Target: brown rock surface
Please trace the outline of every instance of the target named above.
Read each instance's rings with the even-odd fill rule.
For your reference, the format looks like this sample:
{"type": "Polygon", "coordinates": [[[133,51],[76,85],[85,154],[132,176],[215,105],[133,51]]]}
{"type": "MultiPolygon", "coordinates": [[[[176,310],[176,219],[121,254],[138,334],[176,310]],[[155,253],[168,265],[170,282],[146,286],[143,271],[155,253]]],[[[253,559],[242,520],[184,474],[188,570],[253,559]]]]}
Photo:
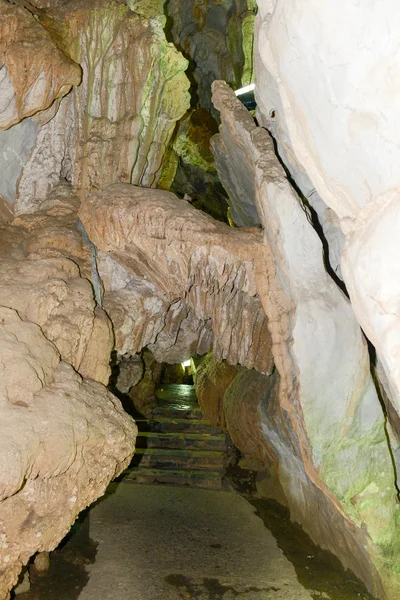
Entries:
{"type": "Polygon", "coordinates": [[[223,408],[225,416],[226,428],[235,446],[246,456],[258,461],[260,469],[269,464],[268,455],[269,448],[262,428],[263,414],[278,388],[279,380],[277,372],[270,378],[253,370],[243,370],[234,377],[223,396],[223,408]]]}
{"type": "Polygon", "coordinates": [[[1,235],[4,244],[0,244],[0,261],[2,273],[0,284],[0,303],[16,310],[20,316],[38,324],[47,338],[55,344],[63,360],[71,364],[82,375],[107,384],[110,372],[109,359],[113,344],[113,335],[110,321],[102,309],[95,303],[91,282],[91,251],[77,227],[76,209],[80,202],[65,185],[59,188],[52,198],[43,203],[39,212],[19,217],[11,224],[0,227],[1,235]]]}
{"type": "Polygon", "coordinates": [[[135,354],[134,356],[126,355],[119,358],[117,366],[117,376],[115,385],[119,392],[124,394],[128,394],[131,388],[137,385],[143,377],[145,367],[144,362],[140,354],[135,354]]]}
{"type": "Polygon", "coordinates": [[[142,352],[142,360],[144,368],[143,376],[138,383],[129,390],[129,395],[136,410],[140,413],[147,416],[150,415],[151,411],[157,404],[157,399],[155,393],[159,383],[162,371],[162,364],[158,363],[150,351],[146,349],[142,352]]]}
{"type": "Polygon", "coordinates": [[[29,11],[20,6],[12,5],[5,0],[0,0],[0,129],[6,129],[25,118],[38,112],[49,108],[54,101],[66,95],[73,85],[79,85],[81,78],[81,68],[58,48],[48,33],[29,11]]]}
{"type": "Polygon", "coordinates": [[[276,398],[279,385],[279,376],[275,370],[273,375],[269,376],[263,375],[253,369],[249,370],[245,368],[217,362],[214,357],[212,351],[198,361],[195,374],[195,382],[196,394],[203,414],[207,420],[226,431],[235,445],[247,459],[251,459],[251,469],[256,470],[262,470],[271,466],[271,456],[277,459],[272,447],[263,430],[263,423],[269,404],[276,404],[276,398]]]}
{"type": "Polygon", "coordinates": [[[91,282],[82,275],[91,276],[91,250],[77,224],[76,208],[79,203],[68,187],[63,186],[43,204],[35,215],[25,215],[8,224],[0,225],[0,349],[0,565],[0,599],[4,600],[15,583],[22,567],[35,552],[52,551],[65,535],[80,511],[103,494],[110,480],[121,472],[129,463],[134,450],[136,425],[124,412],[118,400],[104,387],[109,377],[109,359],[113,341],[111,324],[105,313],[95,302],[91,282]]]}
{"type": "Polygon", "coordinates": [[[0,596],[2,600],[9,598],[8,592],[15,584],[22,566],[37,552],[53,550],[68,531],[80,511],[104,493],[109,481],[127,466],[133,453],[136,430],[134,423],[123,410],[118,400],[99,383],[83,379],[71,366],[61,361],[54,345],[46,339],[38,325],[21,319],[17,312],[9,308],[0,307],[1,382],[0,399],[1,429],[0,444],[0,560],[2,567],[0,574],[0,596]]]}
{"type": "MultiPolygon", "coordinates": [[[[226,420],[224,406],[224,395],[229,386],[238,373],[238,367],[232,366],[225,362],[220,364],[216,361],[212,352],[202,358],[200,364],[197,366],[195,376],[195,387],[198,400],[202,413],[206,419],[216,426],[226,430],[226,420]]],[[[239,449],[242,448],[236,444],[239,449]]]]}
{"type": "Polygon", "coordinates": [[[80,216],[92,241],[104,252],[108,253],[139,281],[150,281],[167,303],[172,304],[181,299],[194,314],[196,318],[208,323],[214,334],[213,350],[217,359],[256,368],[261,372],[269,372],[272,367],[270,349],[271,345],[265,315],[256,289],[254,263],[262,247],[262,235],[260,231],[233,229],[192,208],[189,204],[166,191],[146,189],[120,184],[110,186],[103,191],[92,195],[81,207],[80,216]]]}
{"type": "Polygon", "coordinates": [[[134,12],[124,3],[117,0],[72,0],[55,7],[37,12],[40,22],[60,47],[82,66],[82,84],[60,103],[58,111],[32,134],[32,150],[25,164],[14,166],[20,171],[14,194],[17,201],[16,209],[19,213],[34,212],[37,201],[46,197],[53,186],[63,177],[73,184],[80,197],[111,183],[122,181],[155,188],[161,174],[164,154],[169,142],[177,120],[181,118],[189,106],[189,82],[184,72],[188,63],[172,44],[168,44],[163,29],[163,14],[149,20],[134,12]]]}

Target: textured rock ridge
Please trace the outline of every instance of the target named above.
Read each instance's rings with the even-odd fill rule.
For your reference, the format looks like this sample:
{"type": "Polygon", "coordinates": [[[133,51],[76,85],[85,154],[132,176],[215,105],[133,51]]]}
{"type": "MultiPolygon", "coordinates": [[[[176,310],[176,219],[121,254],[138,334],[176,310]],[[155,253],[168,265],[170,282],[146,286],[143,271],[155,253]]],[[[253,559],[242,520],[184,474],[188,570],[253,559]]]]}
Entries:
{"type": "Polygon", "coordinates": [[[37,552],[53,550],[66,534],[80,511],[103,494],[110,480],[119,474],[129,463],[132,457],[137,429],[133,421],[123,410],[119,401],[105,388],[110,374],[109,361],[113,338],[110,320],[94,300],[91,282],[91,250],[78,227],[76,211],[80,202],[65,184],[32,215],[23,215],[10,224],[0,226],[0,264],[2,275],[0,283],[0,424],[0,599],[8,599],[10,590],[15,584],[22,566],[37,552]]]}
{"type": "MultiPolygon", "coordinates": [[[[385,433],[384,418],[370,374],[367,347],[348,301],[326,272],[323,264],[321,243],[274,152],[273,141],[266,130],[259,128],[226,84],[220,82],[213,85],[213,100],[221,115],[220,136],[229,152],[229,163],[225,164],[225,170],[235,169],[238,180],[240,164],[245,178],[252,174],[255,192],[253,201],[264,229],[264,242],[267,255],[267,276],[264,280],[264,293],[260,292],[273,342],[272,351],[280,377],[275,420],[263,424],[266,442],[276,454],[281,482],[287,496],[292,513],[321,545],[329,548],[367,584],[371,592],[380,597],[395,598],[400,587],[395,568],[396,557],[399,550],[396,531],[399,515],[394,482],[395,477],[385,433]],[[309,498],[319,497],[320,514],[316,515],[309,498]],[[328,516],[334,527],[330,530],[325,521],[328,516]],[[295,480],[302,490],[293,488],[295,480]],[[343,539],[350,550],[343,549],[343,539]]],[[[258,272],[258,289],[263,285],[263,274],[258,272]]]]}
{"type": "MultiPolygon", "coordinates": [[[[130,272],[136,281],[150,283],[168,306],[168,313],[175,311],[179,324],[177,329],[173,324],[176,320],[172,314],[170,341],[171,348],[179,337],[180,323],[188,318],[191,326],[194,317],[203,324],[196,334],[200,341],[205,329],[213,333],[213,350],[219,360],[225,359],[229,362],[256,368],[261,372],[269,372],[272,366],[269,337],[265,315],[259,298],[255,281],[255,261],[262,244],[262,233],[257,230],[238,230],[216,221],[175,197],[172,193],[160,190],[150,190],[122,184],[116,184],[90,196],[81,207],[80,216],[92,241],[104,252],[130,272]]],[[[179,362],[175,353],[172,362],[179,362]]]]}
{"type": "Polygon", "coordinates": [[[61,186],[52,196],[50,201],[43,203],[42,210],[32,215],[24,215],[15,219],[13,224],[0,227],[2,238],[0,245],[0,260],[2,275],[0,283],[0,297],[2,305],[15,309],[21,317],[39,325],[47,338],[55,344],[63,359],[71,364],[82,375],[107,384],[110,375],[109,358],[113,343],[111,324],[105,313],[95,302],[91,282],[92,272],[90,247],[85,241],[77,227],[77,210],[80,202],[67,186],[61,186]]]}

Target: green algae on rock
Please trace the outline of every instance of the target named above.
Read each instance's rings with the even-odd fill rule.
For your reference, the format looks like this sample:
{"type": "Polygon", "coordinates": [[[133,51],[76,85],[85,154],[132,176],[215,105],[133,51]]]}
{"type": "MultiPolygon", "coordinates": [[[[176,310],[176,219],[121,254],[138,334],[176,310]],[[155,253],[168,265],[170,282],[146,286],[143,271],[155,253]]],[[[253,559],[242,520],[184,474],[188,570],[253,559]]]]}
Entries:
{"type": "Polygon", "coordinates": [[[165,3],[165,0],[126,0],[127,4],[132,11],[145,17],[146,18],[151,18],[163,14],[163,7],[165,3]]]}

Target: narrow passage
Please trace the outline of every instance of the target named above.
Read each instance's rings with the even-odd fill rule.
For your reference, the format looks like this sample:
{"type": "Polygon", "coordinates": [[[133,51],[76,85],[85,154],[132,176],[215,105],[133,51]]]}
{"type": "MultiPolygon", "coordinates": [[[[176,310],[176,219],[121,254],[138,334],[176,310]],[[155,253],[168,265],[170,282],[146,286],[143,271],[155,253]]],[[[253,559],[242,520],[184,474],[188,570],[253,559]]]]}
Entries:
{"type": "Polygon", "coordinates": [[[50,571],[45,575],[32,574],[32,591],[20,596],[21,600],[182,600],[187,599],[210,600],[363,600],[369,598],[352,578],[308,541],[304,533],[288,523],[276,510],[268,511],[269,504],[263,500],[248,496],[248,500],[232,488],[229,478],[223,476],[226,448],[225,435],[204,419],[192,385],[165,384],[156,391],[156,402],[147,417],[138,419],[139,431],[136,456],[131,466],[118,482],[111,483],[106,494],[81,517],[59,550],[53,553],[50,571]],[[166,482],[174,485],[159,485],[166,482]]]}

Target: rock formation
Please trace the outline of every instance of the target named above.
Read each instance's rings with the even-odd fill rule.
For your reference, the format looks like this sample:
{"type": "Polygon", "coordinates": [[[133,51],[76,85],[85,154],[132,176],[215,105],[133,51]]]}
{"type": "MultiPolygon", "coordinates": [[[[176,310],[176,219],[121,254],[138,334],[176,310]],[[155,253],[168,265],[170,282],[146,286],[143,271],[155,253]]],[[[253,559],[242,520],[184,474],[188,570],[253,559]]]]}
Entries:
{"type": "Polygon", "coordinates": [[[129,464],[134,448],[137,427],[123,410],[119,401],[105,388],[110,374],[109,359],[113,343],[111,324],[105,313],[95,302],[91,282],[91,250],[77,225],[76,210],[80,202],[65,184],[38,208],[36,214],[20,216],[11,224],[0,225],[0,336],[1,358],[0,413],[1,417],[0,456],[0,599],[4,599],[17,580],[21,567],[37,552],[53,550],[68,531],[80,511],[103,494],[109,482],[129,464]]]}
{"type": "Polygon", "coordinates": [[[326,0],[306,11],[298,0],[279,1],[272,3],[260,3],[260,13],[257,23],[257,79],[262,82],[257,91],[260,118],[266,124],[274,121],[275,135],[285,150],[294,172],[303,171],[334,216],[346,239],[342,262],[343,274],[355,313],[364,331],[376,348],[387,378],[387,391],[398,414],[400,407],[400,377],[398,362],[399,313],[397,303],[397,261],[392,258],[398,254],[396,230],[398,219],[397,129],[398,125],[396,96],[392,84],[392,74],[399,63],[399,47],[395,28],[399,15],[399,6],[389,1],[378,5],[376,1],[360,10],[356,1],[344,3],[340,10],[326,0]],[[374,33],[366,39],[364,33],[369,29],[374,33]],[[340,38],[334,34],[333,30],[340,30],[340,38]]]}
{"type": "Polygon", "coordinates": [[[253,38],[255,13],[257,9],[255,0],[229,0],[225,2],[216,2],[212,0],[168,0],[166,5],[173,41],[191,63],[195,87],[192,92],[200,107],[213,111],[211,100],[211,83],[217,79],[223,79],[236,88],[246,85],[252,81],[253,75],[253,38]]]}
{"type": "MultiPolygon", "coordinates": [[[[157,405],[157,398],[155,392],[159,385],[162,369],[162,365],[156,361],[150,350],[144,349],[142,353],[141,359],[143,366],[143,375],[139,381],[134,385],[130,387],[129,394],[133,405],[136,411],[146,416],[151,414],[151,410],[157,405]]],[[[124,359],[121,363],[124,364],[124,359]]]]}
{"type": "Polygon", "coordinates": [[[164,154],[176,122],[188,109],[188,81],[184,73],[188,62],[165,38],[161,3],[154,3],[151,12],[148,3],[132,2],[131,8],[119,1],[65,2],[37,0],[33,3],[1,1],[0,6],[0,183],[0,218],[10,224],[1,226],[0,239],[2,332],[1,336],[3,383],[0,402],[1,426],[0,599],[7,598],[23,564],[36,552],[53,550],[65,535],[79,512],[103,493],[108,483],[129,464],[134,448],[136,428],[115,397],[105,389],[110,373],[109,362],[114,339],[111,322],[102,308],[104,290],[98,271],[96,252],[75,214],[82,198],[93,189],[119,180],[155,186],[162,171],[164,154]],[[20,216],[12,222],[14,212],[20,216]]]}
{"type": "MultiPolygon", "coordinates": [[[[269,335],[255,280],[254,257],[261,251],[262,235],[260,231],[234,229],[191,207],[186,201],[180,200],[168,191],[146,189],[124,184],[116,184],[90,196],[83,204],[79,214],[93,243],[130,273],[135,285],[151,285],[168,309],[165,322],[168,338],[163,342],[169,349],[179,344],[179,335],[186,331],[184,337],[186,349],[180,357],[166,353],[166,361],[176,363],[196,353],[205,353],[212,346],[217,359],[256,368],[261,372],[269,372],[272,367],[269,335]]],[[[121,286],[130,285],[126,276],[121,278],[121,286]]],[[[131,329],[126,327],[123,334],[131,339],[131,329]]],[[[148,309],[152,310],[153,298],[149,298],[148,309]]],[[[159,306],[151,323],[159,317],[159,306]]],[[[114,321],[113,313],[110,309],[110,317],[114,321]]],[[[153,329],[154,338],[158,332],[153,329]]],[[[110,287],[106,284],[106,294],[110,287]]]]}
{"type": "Polygon", "coordinates": [[[29,11],[16,5],[11,5],[5,0],[0,1],[0,79],[1,83],[0,94],[0,129],[6,129],[27,117],[48,109],[55,101],[60,99],[68,93],[73,85],[79,85],[81,78],[81,68],[58,48],[48,33],[29,11]]]}
{"type": "Polygon", "coordinates": [[[209,352],[201,361],[195,372],[195,385],[196,393],[203,416],[214,425],[222,429],[226,429],[226,421],[224,407],[224,394],[232,381],[238,373],[238,368],[228,364],[226,362],[220,363],[216,361],[212,352],[209,352]]]}
{"type": "Polygon", "coordinates": [[[253,202],[263,226],[267,273],[258,272],[257,284],[267,317],[273,343],[272,352],[280,376],[276,412],[273,420],[263,424],[266,446],[270,445],[279,464],[279,476],[294,518],[302,522],[313,538],[340,556],[342,561],[364,580],[375,595],[394,597],[400,587],[395,565],[398,556],[397,527],[399,515],[396,490],[393,484],[395,476],[386,437],[384,417],[370,374],[367,346],[347,299],[326,272],[322,258],[322,244],[307,217],[307,212],[288,180],[275,154],[273,142],[267,131],[256,126],[251,116],[236,98],[227,85],[221,82],[213,85],[213,102],[220,111],[222,124],[214,146],[228,148],[228,161],[218,164],[222,179],[232,195],[237,192],[237,185],[253,178],[253,202]],[[319,511],[317,516],[310,498],[318,499],[319,511]],[[230,189],[229,183],[236,177],[235,191],[230,189]],[[343,547],[343,538],[349,551],[343,547]]]}
{"type": "MultiPolygon", "coordinates": [[[[82,84],[74,89],[63,101],[55,103],[50,111],[37,118],[25,120],[8,131],[0,134],[0,146],[3,150],[0,160],[0,167],[9,171],[4,188],[0,186],[0,192],[9,206],[13,205],[18,213],[34,212],[37,201],[46,198],[52,186],[57,185],[60,179],[65,179],[73,185],[81,198],[92,190],[117,181],[131,182],[146,186],[156,186],[162,171],[164,154],[176,122],[186,111],[189,105],[189,82],[184,73],[188,63],[172,44],[167,43],[163,30],[164,16],[147,19],[118,0],[93,0],[87,2],[72,0],[52,8],[36,10],[36,20],[28,11],[24,11],[40,30],[49,46],[53,45],[55,49],[53,61],[66,82],[59,91],[56,77],[51,77],[54,87],[54,97],[68,91],[67,83],[79,83],[82,68],[82,84]],[[82,67],[66,59],[59,65],[64,55],[59,48],[82,67]]],[[[25,56],[17,55],[15,69],[23,73],[25,56]]],[[[49,100],[38,102],[37,111],[49,106],[49,100]]],[[[34,111],[30,109],[21,116],[26,116],[34,111]]],[[[39,58],[43,61],[43,50],[39,58]]]]}
{"type": "Polygon", "coordinates": [[[218,132],[218,124],[208,111],[200,108],[189,112],[180,122],[164,162],[163,172],[159,182],[159,187],[170,190],[180,197],[188,199],[193,206],[224,222],[228,222],[227,216],[228,208],[226,192],[220,182],[216,169],[213,154],[210,147],[211,137],[218,132]]]}
{"type": "Polygon", "coordinates": [[[31,555],[54,549],[81,510],[103,493],[109,481],[131,461],[137,427],[108,389],[111,352],[119,364],[118,390],[131,395],[144,413],[152,404],[163,361],[174,365],[194,355],[205,355],[195,381],[204,415],[228,432],[235,444],[260,469],[272,470],[292,514],[316,541],[333,552],[362,579],[378,599],[398,600],[400,585],[399,509],[393,460],[400,466],[399,272],[398,268],[397,71],[400,47],[394,32],[400,11],[392,0],[361,6],[354,0],[339,5],[323,0],[308,7],[297,0],[259,1],[253,69],[253,26],[257,9],[254,0],[0,0],[0,431],[0,600],[5,599],[31,555]],[[257,125],[230,89],[249,83],[256,71],[257,125]],[[374,371],[383,400],[384,412],[371,377],[368,350],[360,325],[378,352],[374,371]],[[211,82],[224,78],[229,84],[215,84],[211,103],[211,82]],[[229,194],[230,219],[226,213],[225,194],[229,194]],[[194,208],[205,208],[220,222],[194,208]]]}

